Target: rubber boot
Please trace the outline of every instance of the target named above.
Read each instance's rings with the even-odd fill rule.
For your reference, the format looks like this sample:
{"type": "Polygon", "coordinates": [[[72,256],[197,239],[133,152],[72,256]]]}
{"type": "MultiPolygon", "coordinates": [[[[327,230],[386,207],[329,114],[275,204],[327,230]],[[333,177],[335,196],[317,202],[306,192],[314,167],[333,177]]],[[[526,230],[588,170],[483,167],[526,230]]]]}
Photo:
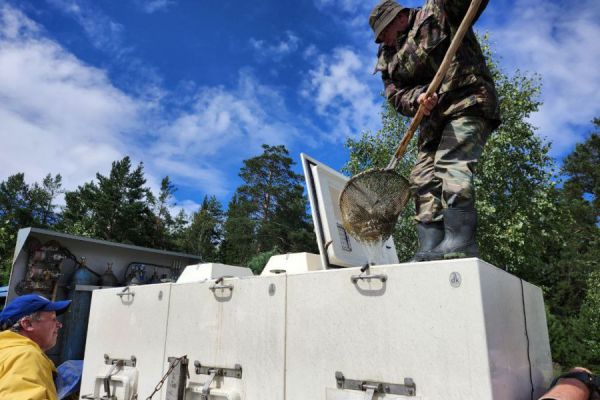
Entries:
{"type": "Polygon", "coordinates": [[[426,253],[425,258],[428,260],[451,259],[456,258],[479,257],[479,251],[475,235],[476,231],[477,219],[475,208],[448,208],[443,211],[444,217],[444,230],[445,232],[443,241],[432,250],[426,253]]]}
{"type": "Polygon", "coordinates": [[[442,222],[421,223],[421,222],[416,225],[417,236],[418,234],[419,247],[416,253],[410,261],[414,262],[427,261],[426,254],[435,247],[444,239],[444,226],[442,222]]]}

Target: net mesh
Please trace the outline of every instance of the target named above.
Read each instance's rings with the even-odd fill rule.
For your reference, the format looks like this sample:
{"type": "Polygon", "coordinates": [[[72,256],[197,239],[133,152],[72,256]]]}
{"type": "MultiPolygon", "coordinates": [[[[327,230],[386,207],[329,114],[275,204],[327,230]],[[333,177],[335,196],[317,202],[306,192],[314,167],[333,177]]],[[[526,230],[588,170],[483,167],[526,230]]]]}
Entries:
{"type": "Polygon", "coordinates": [[[349,233],[361,242],[370,243],[387,240],[392,234],[399,216],[410,197],[410,189],[408,181],[396,171],[387,169],[373,169],[361,173],[351,178],[341,192],[339,205],[341,210],[343,226],[349,233]]]}

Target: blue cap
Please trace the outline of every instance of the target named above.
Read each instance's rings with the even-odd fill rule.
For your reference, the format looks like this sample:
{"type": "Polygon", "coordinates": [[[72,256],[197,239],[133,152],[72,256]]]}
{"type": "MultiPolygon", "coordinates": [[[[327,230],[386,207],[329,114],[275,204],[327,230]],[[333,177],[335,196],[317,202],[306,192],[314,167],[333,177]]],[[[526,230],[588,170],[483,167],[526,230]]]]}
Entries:
{"type": "Polygon", "coordinates": [[[71,300],[53,302],[40,295],[34,294],[29,294],[17,297],[10,302],[0,313],[0,324],[13,324],[23,317],[40,311],[55,311],[57,315],[64,313],[70,305],[71,300]]]}

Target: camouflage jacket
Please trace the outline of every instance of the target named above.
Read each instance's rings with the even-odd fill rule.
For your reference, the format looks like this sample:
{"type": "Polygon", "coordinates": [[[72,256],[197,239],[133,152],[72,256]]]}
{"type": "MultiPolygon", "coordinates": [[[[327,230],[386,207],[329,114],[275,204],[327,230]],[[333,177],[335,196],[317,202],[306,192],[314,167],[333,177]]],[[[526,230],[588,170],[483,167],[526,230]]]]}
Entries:
{"type": "MultiPolygon", "coordinates": [[[[387,99],[398,112],[412,117],[418,109],[417,97],[426,91],[444,57],[453,36],[461,22],[470,4],[470,0],[427,0],[423,7],[410,10],[408,30],[398,36],[396,46],[380,46],[376,71],[381,71],[387,99]]],[[[429,118],[424,118],[423,123],[438,126],[445,118],[464,115],[481,116],[490,120],[495,128],[500,122],[497,96],[493,80],[474,32],[471,27],[465,35],[463,41],[451,63],[438,91],[439,101],[429,118]]],[[[487,4],[488,0],[483,0],[479,15],[487,4]]]]}

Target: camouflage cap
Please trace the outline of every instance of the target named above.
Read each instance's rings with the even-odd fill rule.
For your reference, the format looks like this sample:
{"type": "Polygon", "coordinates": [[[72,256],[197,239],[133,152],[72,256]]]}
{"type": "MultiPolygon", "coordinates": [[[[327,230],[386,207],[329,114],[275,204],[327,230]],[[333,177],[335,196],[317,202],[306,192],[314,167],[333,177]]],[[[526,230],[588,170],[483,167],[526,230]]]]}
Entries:
{"type": "Polygon", "coordinates": [[[382,32],[405,7],[393,0],[383,0],[373,8],[369,17],[369,23],[374,33],[376,43],[380,42],[378,38],[382,32]]]}

